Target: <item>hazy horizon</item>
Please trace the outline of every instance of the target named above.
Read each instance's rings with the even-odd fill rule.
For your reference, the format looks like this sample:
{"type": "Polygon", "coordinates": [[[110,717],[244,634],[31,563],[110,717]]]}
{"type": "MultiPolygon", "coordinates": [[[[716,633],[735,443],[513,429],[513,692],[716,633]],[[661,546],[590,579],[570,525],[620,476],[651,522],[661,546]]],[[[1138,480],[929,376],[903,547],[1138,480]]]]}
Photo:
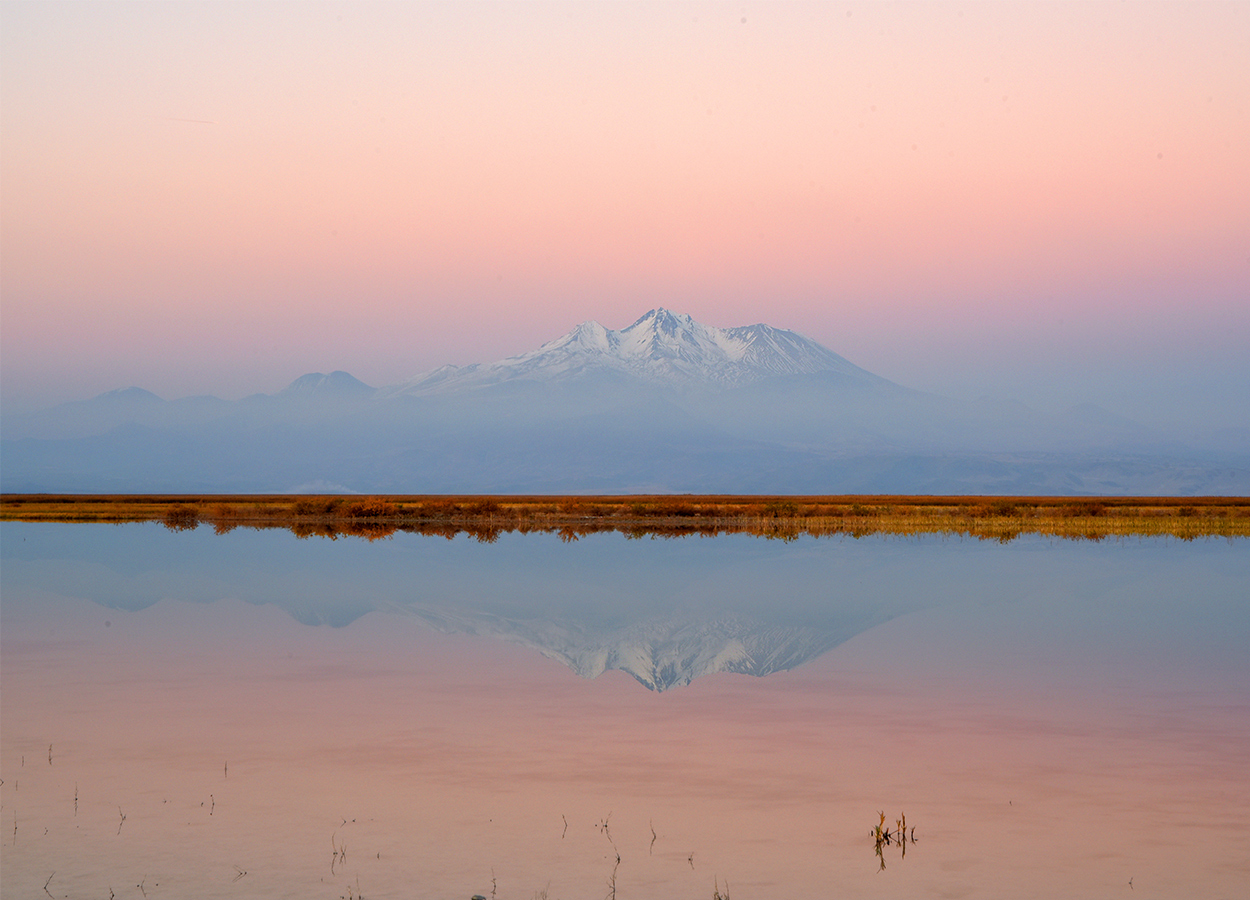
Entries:
{"type": "MultiPolygon", "coordinates": [[[[1154,385],[1149,403],[1134,399],[1127,391],[1091,390],[1088,384],[1071,386],[1067,391],[1043,382],[1012,384],[981,385],[951,381],[951,372],[934,372],[925,384],[938,385],[925,389],[933,394],[965,400],[980,399],[1015,401],[1031,404],[1040,412],[1054,413],[1090,404],[1154,427],[1213,426],[1212,405],[1221,402],[1219,397],[1201,396],[1202,385],[1178,372],[1180,379],[1154,385]]],[[[83,386],[89,392],[50,401],[6,402],[7,414],[20,414],[50,409],[60,404],[87,401],[104,395],[137,388],[153,394],[166,401],[211,396],[231,402],[259,394],[278,394],[302,376],[344,371],[356,378],[358,373],[339,367],[326,367],[323,371],[291,373],[289,379],[276,372],[265,386],[222,395],[205,390],[192,390],[186,393],[163,391],[150,384],[130,384],[111,386],[83,386]]],[[[1239,420],[1235,414],[1239,400],[1235,384],[1231,386],[1230,410],[1234,412],[1227,424],[1235,427],[1239,420]]],[[[408,376],[393,384],[370,383],[363,379],[358,379],[373,388],[394,387],[433,369],[427,369],[408,376]]],[[[500,360],[478,359],[458,362],[451,365],[491,364],[500,360]]],[[[519,350],[508,357],[536,349],[538,345],[519,350]]],[[[1250,388],[1246,388],[1246,400],[1250,403],[1250,388]]],[[[562,335],[552,335],[546,340],[553,340],[562,335]]],[[[898,382],[906,388],[914,385],[898,382]]]]}
{"type": "Polygon", "coordinates": [[[27,411],[135,385],[167,398],[275,393],[306,372],[342,370],[378,387],[445,365],[489,362],[532,349],[591,318],[618,329],[659,305],[721,328],[762,322],[802,333],[865,369],[907,386],[961,399],[1011,398],[1051,411],[1087,401],[1152,425],[1178,429],[1242,419],[1250,401],[1250,101],[1250,9],[1243,4],[303,4],[6,3],[0,9],[2,323],[0,393],[6,412],[27,411]]]}

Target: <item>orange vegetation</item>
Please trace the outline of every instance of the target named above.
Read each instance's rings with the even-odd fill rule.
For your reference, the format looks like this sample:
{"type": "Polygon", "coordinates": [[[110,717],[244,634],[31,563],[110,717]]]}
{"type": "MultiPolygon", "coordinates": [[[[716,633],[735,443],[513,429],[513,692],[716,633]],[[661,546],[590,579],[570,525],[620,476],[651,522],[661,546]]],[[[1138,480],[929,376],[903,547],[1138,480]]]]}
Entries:
{"type": "Polygon", "coordinates": [[[159,521],[175,531],[207,524],[222,534],[236,527],[287,528],[300,537],[354,535],[374,539],[399,531],[450,536],[463,533],[488,542],[505,532],[557,531],[565,541],[600,531],[618,531],[632,536],[743,533],[787,540],[802,535],[948,533],[1004,540],[1028,533],[1083,539],[1138,535],[1165,535],[1185,539],[1201,537],[1250,537],[1250,498],[1205,498],[901,496],[877,495],[827,496],[636,495],[632,496],[444,496],[398,495],[381,497],[257,495],[0,495],[0,521],[117,522],[159,521]]]}

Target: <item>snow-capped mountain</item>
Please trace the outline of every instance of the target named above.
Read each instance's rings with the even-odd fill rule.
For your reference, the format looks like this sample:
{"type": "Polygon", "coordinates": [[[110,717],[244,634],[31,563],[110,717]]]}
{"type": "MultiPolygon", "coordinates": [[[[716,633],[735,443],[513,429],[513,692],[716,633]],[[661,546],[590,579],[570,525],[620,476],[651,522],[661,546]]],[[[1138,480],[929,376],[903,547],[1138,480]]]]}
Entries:
{"type": "Polygon", "coordinates": [[[489,364],[444,366],[385,391],[389,394],[425,394],[460,388],[495,384],[518,379],[544,382],[569,379],[588,374],[613,374],[661,384],[739,386],[773,376],[833,372],[857,381],[885,384],[885,380],[856,366],[824,346],[798,333],[761,324],[724,329],[704,325],[686,315],[659,308],[649,311],[630,326],[617,331],[590,320],[538,349],[489,364]]]}

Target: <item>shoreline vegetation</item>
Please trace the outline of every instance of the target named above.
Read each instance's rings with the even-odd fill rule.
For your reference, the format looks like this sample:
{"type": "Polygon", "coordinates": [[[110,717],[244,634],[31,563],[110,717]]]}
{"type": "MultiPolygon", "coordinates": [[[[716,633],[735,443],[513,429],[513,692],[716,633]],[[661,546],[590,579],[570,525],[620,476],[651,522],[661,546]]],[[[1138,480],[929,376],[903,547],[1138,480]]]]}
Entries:
{"type": "Polygon", "coordinates": [[[0,494],[0,521],[87,523],[160,522],[172,530],[189,530],[205,524],[221,535],[239,527],[288,529],[298,537],[357,537],[374,540],[402,532],[453,537],[461,534],[490,543],[504,533],[554,532],[567,542],[598,532],[619,532],[631,537],[670,537],[740,533],[790,541],[801,536],[958,535],[1006,542],[1026,533],[1084,541],[1133,536],[1167,536],[1179,539],[1250,537],[1250,497],[1050,497],[850,495],[832,496],[682,495],[528,496],[498,495],[198,495],[176,494],[120,495],[0,494]]]}

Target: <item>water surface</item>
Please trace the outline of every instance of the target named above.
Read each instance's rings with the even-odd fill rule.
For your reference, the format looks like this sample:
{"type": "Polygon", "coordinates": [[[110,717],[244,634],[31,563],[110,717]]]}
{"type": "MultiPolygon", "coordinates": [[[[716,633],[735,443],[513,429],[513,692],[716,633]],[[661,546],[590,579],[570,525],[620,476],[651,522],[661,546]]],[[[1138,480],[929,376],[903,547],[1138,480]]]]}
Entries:
{"type": "Polygon", "coordinates": [[[1137,540],[1078,542],[1025,538],[1006,544],[938,537],[771,541],[742,536],[632,540],[610,533],[563,544],[555,535],[504,535],[494,544],[401,534],[384,541],[297,539],[288,532],[172,533],[156,525],[4,525],[0,526],[3,706],[0,836],[5,896],[109,897],[470,897],[709,897],[728,883],[731,896],[972,897],[1239,896],[1250,875],[1250,550],[1245,541],[1137,540]],[[915,827],[917,843],[873,853],[878,811],[915,827]]]}

